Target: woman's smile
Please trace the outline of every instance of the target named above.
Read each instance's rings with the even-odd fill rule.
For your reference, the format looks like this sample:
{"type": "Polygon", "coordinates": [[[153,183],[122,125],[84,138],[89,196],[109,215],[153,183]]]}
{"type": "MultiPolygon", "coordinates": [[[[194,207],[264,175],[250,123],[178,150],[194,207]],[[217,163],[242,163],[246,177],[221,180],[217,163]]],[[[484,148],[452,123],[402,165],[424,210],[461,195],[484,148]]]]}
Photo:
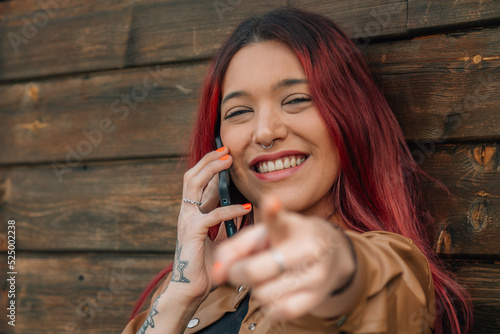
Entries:
{"type": "Polygon", "coordinates": [[[294,174],[301,169],[302,165],[307,159],[308,155],[302,152],[296,151],[288,150],[271,154],[261,155],[253,159],[250,164],[250,168],[258,179],[265,181],[278,181],[294,174]]]}

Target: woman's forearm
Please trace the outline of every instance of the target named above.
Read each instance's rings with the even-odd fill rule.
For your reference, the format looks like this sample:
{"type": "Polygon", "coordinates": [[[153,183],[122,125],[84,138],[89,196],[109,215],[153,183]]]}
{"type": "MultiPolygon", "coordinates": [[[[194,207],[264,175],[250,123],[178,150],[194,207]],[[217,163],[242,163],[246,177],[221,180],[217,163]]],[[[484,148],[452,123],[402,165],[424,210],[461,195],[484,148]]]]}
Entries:
{"type": "Polygon", "coordinates": [[[136,334],[140,334],[173,333],[183,333],[187,325],[203,300],[201,299],[193,300],[189,300],[175,289],[175,283],[171,282],[168,288],[156,298],[145,321],[136,334]]]}

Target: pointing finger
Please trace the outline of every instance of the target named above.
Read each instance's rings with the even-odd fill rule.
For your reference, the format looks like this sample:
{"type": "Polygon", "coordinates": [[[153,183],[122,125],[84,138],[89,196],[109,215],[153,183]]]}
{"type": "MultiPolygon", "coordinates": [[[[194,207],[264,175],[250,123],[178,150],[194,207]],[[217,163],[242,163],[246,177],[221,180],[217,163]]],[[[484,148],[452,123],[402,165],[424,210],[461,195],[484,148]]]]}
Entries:
{"type": "Polygon", "coordinates": [[[289,224],[291,220],[286,211],[282,208],[282,204],[279,198],[275,196],[265,196],[261,205],[262,211],[262,217],[263,221],[268,228],[269,232],[269,236],[271,245],[275,245],[281,241],[285,239],[288,234],[289,224]]]}

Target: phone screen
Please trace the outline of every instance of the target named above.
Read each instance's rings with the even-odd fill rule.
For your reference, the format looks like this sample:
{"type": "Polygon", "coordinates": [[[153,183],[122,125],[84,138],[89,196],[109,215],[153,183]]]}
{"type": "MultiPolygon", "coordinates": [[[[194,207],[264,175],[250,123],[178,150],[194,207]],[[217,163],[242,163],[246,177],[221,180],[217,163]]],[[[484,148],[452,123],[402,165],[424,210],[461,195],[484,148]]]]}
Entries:
{"type": "MultiPolygon", "coordinates": [[[[219,193],[221,206],[226,206],[231,205],[231,202],[229,190],[229,184],[230,180],[228,169],[219,172],[219,193]]],[[[225,226],[228,239],[237,232],[237,229],[233,219],[225,221],[225,226]]],[[[216,145],[218,149],[223,146],[220,136],[216,136],[216,145]]]]}

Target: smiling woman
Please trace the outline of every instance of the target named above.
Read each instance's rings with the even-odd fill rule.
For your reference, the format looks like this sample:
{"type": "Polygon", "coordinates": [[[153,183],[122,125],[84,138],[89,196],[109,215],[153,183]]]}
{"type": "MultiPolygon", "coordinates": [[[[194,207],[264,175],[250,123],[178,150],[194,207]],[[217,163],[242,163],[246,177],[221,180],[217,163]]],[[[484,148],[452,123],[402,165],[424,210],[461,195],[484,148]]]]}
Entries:
{"type": "Polygon", "coordinates": [[[289,7],[284,7],[242,22],[215,55],[204,83],[199,113],[193,130],[189,169],[184,176],[183,201],[178,220],[178,238],[174,262],[144,292],[124,333],[443,333],[468,333],[472,319],[470,301],[465,290],[450,278],[430,246],[426,231],[432,220],[422,198],[421,180],[433,180],[413,160],[396,119],[372,77],[363,56],[346,34],[326,17],[289,7]],[[218,208],[218,173],[226,169],[230,171],[233,205],[218,208]],[[137,315],[137,311],[156,283],[167,276],[154,294],[149,309],[137,315]],[[222,222],[235,218],[239,232],[228,240],[222,222]],[[216,150],[215,138],[219,133],[224,146],[216,150]]]}

